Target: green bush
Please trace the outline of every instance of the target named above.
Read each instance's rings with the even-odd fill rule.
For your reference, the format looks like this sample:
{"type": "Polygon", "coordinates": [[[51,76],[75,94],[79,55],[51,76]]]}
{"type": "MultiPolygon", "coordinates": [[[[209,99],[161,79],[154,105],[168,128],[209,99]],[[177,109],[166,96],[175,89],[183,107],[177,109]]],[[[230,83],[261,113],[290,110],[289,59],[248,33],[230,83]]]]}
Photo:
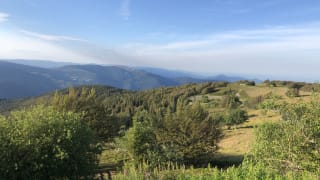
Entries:
{"type": "Polygon", "coordinates": [[[284,120],[276,124],[265,124],[258,128],[256,140],[257,143],[254,149],[253,158],[258,162],[263,163],[265,167],[272,169],[279,172],[296,171],[305,171],[313,173],[320,173],[320,107],[319,98],[308,103],[287,104],[283,106],[280,111],[284,120]]]}
{"type": "Polygon", "coordinates": [[[31,109],[14,112],[7,118],[0,118],[0,179],[62,179],[66,178],[71,179],[78,179],[81,177],[92,177],[97,163],[97,154],[101,151],[95,140],[96,138],[92,131],[85,124],[81,123],[81,115],[68,112],[57,112],[52,108],[39,106],[31,109]]]}
{"type": "Polygon", "coordinates": [[[235,109],[232,109],[228,111],[225,115],[223,119],[223,123],[227,125],[229,129],[230,129],[232,125],[236,125],[240,124],[244,122],[248,119],[248,115],[246,111],[239,108],[235,109]]]}
{"type": "Polygon", "coordinates": [[[210,117],[208,112],[207,112],[198,104],[191,107],[178,107],[177,112],[173,113],[169,112],[163,116],[152,114],[145,112],[138,113],[135,117],[133,127],[128,130],[125,136],[119,139],[118,142],[121,148],[127,149],[129,154],[128,157],[138,163],[142,161],[148,161],[152,166],[156,166],[165,162],[175,162],[181,164],[206,165],[213,157],[217,149],[217,142],[220,137],[220,132],[217,120],[210,117]]]}

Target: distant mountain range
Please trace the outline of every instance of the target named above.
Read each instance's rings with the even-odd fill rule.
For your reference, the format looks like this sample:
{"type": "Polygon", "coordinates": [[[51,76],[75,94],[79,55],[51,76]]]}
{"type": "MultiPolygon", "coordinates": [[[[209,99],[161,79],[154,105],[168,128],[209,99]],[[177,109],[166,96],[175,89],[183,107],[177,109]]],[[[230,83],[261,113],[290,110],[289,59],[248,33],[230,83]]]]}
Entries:
{"type": "Polygon", "coordinates": [[[129,90],[142,90],[161,87],[164,86],[175,86],[187,83],[196,83],[208,81],[236,81],[246,79],[239,77],[230,77],[223,75],[211,77],[203,77],[184,72],[167,70],[156,68],[152,68],[117,66],[87,65],[77,65],[70,63],[64,63],[45,61],[27,61],[19,60],[11,61],[0,61],[0,99],[23,98],[21,97],[37,96],[52,91],[72,86],[85,85],[83,84],[92,85],[97,84],[102,85],[106,85],[129,90]]]}
{"type": "MultiPolygon", "coordinates": [[[[69,65],[75,65],[75,63],[67,62],[59,62],[43,60],[26,60],[18,59],[15,59],[11,60],[6,60],[13,63],[25,65],[37,67],[46,68],[56,68],[69,65]]],[[[3,60],[1,61],[6,61],[4,60],[3,60]]]]}
{"type": "MultiPolygon", "coordinates": [[[[148,67],[136,67],[136,69],[141,70],[154,74],[164,77],[174,79],[181,83],[191,83],[189,82],[195,83],[211,81],[223,81],[234,82],[242,80],[245,80],[246,78],[234,76],[229,76],[222,74],[214,76],[206,76],[200,75],[193,73],[176,70],[170,70],[158,68],[148,67]]],[[[255,81],[260,81],[256,79],[255,81]]]]}

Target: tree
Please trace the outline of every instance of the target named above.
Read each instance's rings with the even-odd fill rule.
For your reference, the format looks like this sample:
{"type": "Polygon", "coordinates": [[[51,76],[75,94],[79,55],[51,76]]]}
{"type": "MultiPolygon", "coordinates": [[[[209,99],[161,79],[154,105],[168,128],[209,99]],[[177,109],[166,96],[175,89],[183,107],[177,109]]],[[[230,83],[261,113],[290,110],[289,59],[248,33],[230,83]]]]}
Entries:
{"type": "Polygon", "coordinates": [[[82,120],[85,123],[89,125],[91,129],[95,131],[99,138],[104,141],[110,141],[115,137],[119,135],[120,131],[122,128],[126,129],[126,125],[131,121],[131,117],[121,116],[112,112],[113,110],[108,109],[105,105],[97,100],[98,98],[96,92],[94,88],[88,89],[89,88],[84,88],[76,90],[70,87],[67,94],[60,94],[56,92],[52,100],[52,104],[57,110],[62,111],[71,111],[77,113],[83,113],[82,120]]]}
{"type": "Polygon", "coordinates": [[[186,164],[201,165],[207,164],[213,157],[217,149],[218,149],[217,144],[221,134],[218,124],[218,121],[210,116],[208,112],[206,111],[197,103],[195,105],[177,109],[181,109],[175,113],[166,116],[164,120],[163,127],[159,129],[158,141],[161,146],[164,153],[170,161],[174,161],[180,163],[186,164]]]}
{"type": "Polygon", "coordinates": [[[138,112],[134,119],[133,127],[128,130],[125,136],[118,141],[121,147],[128,150],[130,158],[140,162],[144,160],[149,162],[151,165],[156,166],[162,163],[169,162],[175,162],[180,164],[197,165],[207,165],[207,163],[211,161],[217,149],[217,143],[220,138],[221,133],[218,125],[218,121],[209,116],[209,113],[202,108],[199,103],[192,106],[183,106],[178,103],[176,112],[171,112],[169,109],[163,117],[161,114],[152,114],[146,111],[138,112]]]}
{"type": "Polygon", "coordinates": [[[92,177],[97,164],[97,156],[100,152],[100,147],[92,130],[85,124],[81,122],[81,115],[69,112],[59,112],[50,107],[37,106],[31,109],[14,112],[7,118],[0,118],[0,179],[75,179],[92,177]]]}
{"type": "Polygon", "coordinates": [[[255,86],[255,81],[247,80],[241,80],[237,82],[240,84],[241,86],[241,84],[249,86],[255,86]]]}
{"type": "Polygon", "coordinates": [[[292,83],[289,85],[289,89],[286,93],[287,96],[290,97],[299,97],[300,93],[299,93],[301,88],[305,85],[301,83],[292,83]]]}

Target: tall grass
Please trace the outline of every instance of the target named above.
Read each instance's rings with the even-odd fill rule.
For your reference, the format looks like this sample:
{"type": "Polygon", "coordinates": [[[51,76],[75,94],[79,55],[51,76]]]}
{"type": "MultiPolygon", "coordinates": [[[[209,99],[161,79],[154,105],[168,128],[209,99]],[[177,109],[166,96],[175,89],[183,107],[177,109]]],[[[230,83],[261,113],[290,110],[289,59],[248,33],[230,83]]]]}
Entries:
{"type": "Polygon", "coordinates": [[[320,178],[320,176],[306,172],[288,172],[283,174],[279,174],[275,172],[268,170],[262,166],[249,164],[249,165],[236,167],[232,167],[225,169],[219,169],[215,167],[211,167],[210,165],[206,168],[202,168],[196,169],[192,167],[187,168],[173,163],[168,163],[164,166],[160,166],[153,169],[150,169],[147,163],[142,163],[137,167],[130,165],[124,165],[123,171],[113,176],[113,180],[151,180],[155,179],[160,180],[211,180],[215,179],[224,180],[266,180],[270,179],[283,180],[300,180],[311,180],[315,179],[316,180],[320,178]]]}

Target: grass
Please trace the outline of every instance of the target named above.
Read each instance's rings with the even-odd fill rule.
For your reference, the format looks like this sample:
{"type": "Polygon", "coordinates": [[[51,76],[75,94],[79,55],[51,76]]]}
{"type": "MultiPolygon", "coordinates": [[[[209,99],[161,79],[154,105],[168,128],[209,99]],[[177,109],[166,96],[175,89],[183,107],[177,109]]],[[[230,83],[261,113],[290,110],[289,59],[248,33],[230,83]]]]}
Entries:
{"type": "MultiPolygon", "coordinates": [[[[297,173],[299,172],[289,172],[286,174],[278,174],[271,172],[265,171],[264,168],[253,166],[245,167],[239,166],[238,168],[229,166],[232,165],[240,165],[244,156],[250,152],[255,141],[255,128],[267,122],[276,122],[282,119],[279,113],[270,111],[263,114],[261,110],[253,109],[247,109],[249,118],[246,122],[234,127],[230,130],[226,127],[223,128],[223,136],[218,145],[219,147],[215,160],[216,164],[219,168],[214,168],[188,169],[182,168],[178,169],[154,171],[156,179],[320,179],[318,175],[305,172],[297,173]],[[224,167],[229,167],[228,169],[223,168],[224,167]],[[223,170],[218,169],[222,167],[223,170]]],[[[300,97],[292,98],[287,97],[285,94],[289,88],[283,87],[268,87],[264,86],[254,87],[247,87],[241,87],[244,95],[249,96],[244,98],[256,97],[265,95],[271,92],[274,94],[283,97],[277,101],[285,101],[290,103],[302,101],[306,102],[311,99],[311,93],[300,91],[300,97]]],[[[135,168],[134,173],[133,173],[137,179],[149,179],[144,171],[145,176],[137,176],[138,174],[135,168]]],[[[224,110],[221,108],[210,108],[207,110],[211,113],[220,112],[224,110]]],[[[129,177],[122,174],[114,179],[125,179],[129,177]]],[[[211,99],[219,99],[219,96],[215,93],[214,98],[208,98],[211,99]]],[[[132,173],[128,173],[129,176],[132,173]]]]}
{"type": "Polygon", "coordinates": [[[269,112],[265,115],[259,110],[249,109],[248,111],[249,119],[245,123],[235,126],[229,130],[226,126],[223,129],[223,136],[218,145],[219,149],[216,156],[215,160],[221,164],[224,160],[225,164],[233,165],[237,165],[241,163],[243,158],[247,154],[249,154],[252,148],[255,141],[255,128],[266,122],[276,122],[280,120],[280,115],[275,112],[269,112]]]}
{"type": "Polygon", "coordinates": [[[240,128],[236,129],[230,130],[225,129],[223,133],[224,133],[223,139],[219,142],[219,148],[218,153],[220,154],[239,155],[243,155],[249,152],[254,141],[254,129],[252,128],[240,128]]]}
{"type": "MultiPolygon", "coordinates": [[[[223,136],[218,145],[219,149],[214,160],[218,167],[227,167],[231,165],[238,165],[242,163],[243,157],[247,154],[249,154],[252,148],[255,141],[255,128],[267,122],[275,122],[280,121],[281,117],[278,112],[270,112],[270,111],[265,114],[260,110],[255,109],[251,108],[247,108],[249,118],[246,122],[239,125],[235,126],[230,130],[226,127],[223,127],[223,136]]],[[[227,90],[231,88],[238,91],[241,100],[246,100],[250,98],[255,98],[259,96],[264,96],[271,92],[273,94],[282,97],[277,101],[285,101],[290,103],[300,101],[309,101],[312,93],[300,91],[301,97],[293,98],[286,97],[287,87],[272,87],[260,85],[256,86],[244,86],[233,84],[225,88],[221,88],[221,90],[217,92],[208,94],[207,95],[210,102],[222,100],[223,93],[220,92],[227,90]]],[[[208,103],[201,103],[206,107],[209,112],[213,114],[225,111],[225,108],[213,107],[208,106],[208,103]]],[[[189,98],[193,101],[201,101],[204,95],[199,95],[189,98]]],[[[106,162],[110,162],[110,159],[102,159],[106,162]]]]}
{"type": "MultiPolygon", "coordinates": [[[[223,128],[223,136],[218,145],[219,147],[216,158],[216,161],[221,162],[223,161],[235,164],[240,164],[244,156],[250,152],[252,148],[255,141],[255,128],[267,122],[278,122],[281,118],[278,112],[269,112],[266,114],[262,114],[261,110],[253,109],[247,109],[249,118],[246,122],[239,125],[235,126],[230,130],[226,127],[223,128]]],[[[284,97],[287,90],[287,87],[278,87],[256,86],[244,86],[233,84],[232,85],[226,88],[226,89],[230,88],[235,89],[239,92],[240,99],[246,99],[265,95],[271,92],[279,96],[284,97]],[[246,97],[242,97],[242,95],[246,97]]],[[[215,108],[207,110],[212,113],[219,111],[221,112],[224,110],[215,108]]],[[[210,95],[217,97],[216,93],[215,95],[210,95]]]]}
{"type": "Polygon", "coordinates": [[[263,167],[258,165],[249,164],[245,166],[233,167],[226,169],[221,169],[213,167],[201,168],[196,169],[191,167],[192,168],[187,168],[183,166],[179,166],[168,162],[168,165],[164,167],[158,167],[153,169],[149,169],[147,165],[143,164],[137,167],[131,166],[126,166],[122,172],[114,175],[112,178],[116,180],[126,180],[130,179],[135,180],[151,180],[155,179],[162,180],[207,180],[215,179],[228,180],[246,180],[269,179],[290,180],[317,179],[320,177],[315,174],[313,174],[306,172],[288,172],[284,174],[279,174],[268,170],[263,167]]]}
{"type": "MultiPolygon", "coordinates": [[[[219,162],[225,161],[226,162],[237,164],[242,161],[242,159],[246,154],[250,153],[252,147],[255,141],[255,128],[267,122],[275,122],[280,121],[281,117],[279,113],[270,111],[265,114],[260,110],[249,108],[247,109],[249,118],[246,122],[234,127],[229,131],[225,126],[223,129],[223,136],[218,145],[219,149],[217,153],[216,160],[219,162]]],[[[272,87],[260,85],[258,86],[243,86],[235,84],[231,84],[231,85],[225,88],[224,90],[232,88],[239,92],[240,99],[245,99],[252,98],[265,95],[271,92],[273,94],[281,97],[280,101],[285,101],[290,103],[302,101],[309,101],[311,98],[311,93],[309,92],[300,91],[300,97],[290,98],[285,95],[288,89],[287,87],[272,87]],[[244,97],[240,96],[243,95],[244,97]]],[[[208,109],[209,113],[223,112],[223,109],[215,108],[213,109],[208,109]]],[[[215,96],[216,100],[219,93],[218,92],[210,96],[215,96]]]]}

